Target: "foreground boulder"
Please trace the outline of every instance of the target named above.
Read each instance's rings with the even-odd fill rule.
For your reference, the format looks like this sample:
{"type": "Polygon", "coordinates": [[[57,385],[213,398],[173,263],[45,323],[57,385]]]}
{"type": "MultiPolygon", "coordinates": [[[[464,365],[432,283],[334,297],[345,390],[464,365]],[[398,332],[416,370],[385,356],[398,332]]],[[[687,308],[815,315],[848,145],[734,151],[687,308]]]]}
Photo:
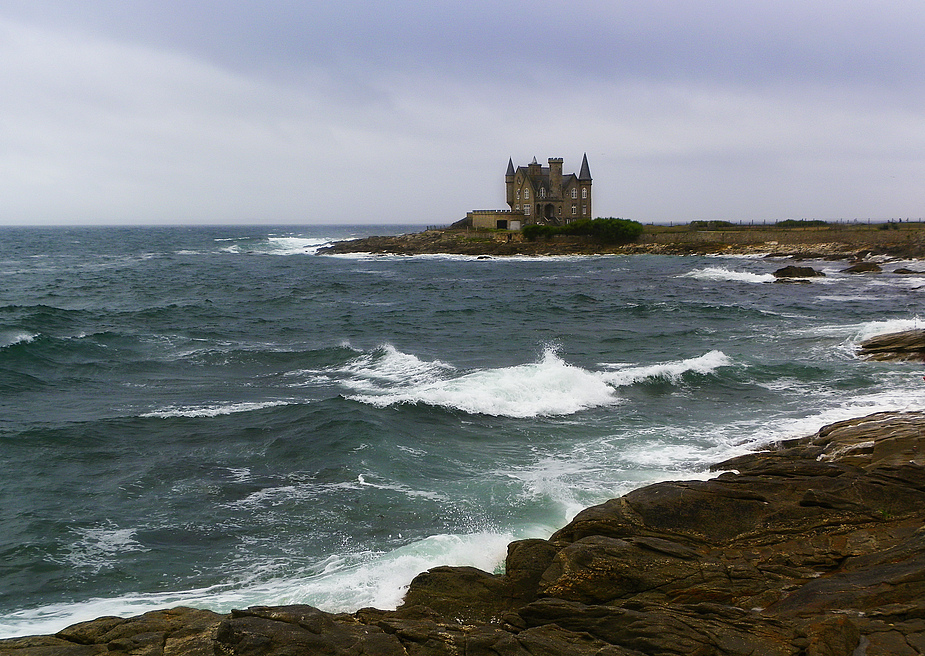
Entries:
{"type": "Polygon", "coordinates": [[[925,361],[925,328],[879,335],[861,342],[857,354],[864,359],[883,361],[925,361]]]}
{"type": "Polygon", "coordinates": [[[129,619],[105,618],[67,628],[55,636],[0,641],[0,654],[35,656],[50,654],[225,654],[230,655],[339,654],[511,656],[562,655],[792,656],[909,655],[925,652],[925,413],[882,413],[826,426],[811,437],[779,443],[772,451],[749,453],[716,465],[717,477],[708,481],[660,482],[583,511],[548,540],[522,540],[509,545],[505,575],[497,576],[471,568],[436,567],[413,580],[403,605],[395,611],[364,609],[352,614],[328,614],[308,606],[258,607],[223,615],[181,608],[129,619]]]}

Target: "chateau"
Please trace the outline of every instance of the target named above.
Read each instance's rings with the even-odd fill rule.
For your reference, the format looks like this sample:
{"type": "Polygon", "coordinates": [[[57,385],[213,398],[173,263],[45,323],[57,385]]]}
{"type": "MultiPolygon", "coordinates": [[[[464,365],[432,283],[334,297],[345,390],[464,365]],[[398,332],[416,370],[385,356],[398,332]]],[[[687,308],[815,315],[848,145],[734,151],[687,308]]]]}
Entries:
{"type": "Polygon", "coordinates": [[[584,154],[578,175],[571,173],[563,176],[563,158],[548,158],[548,166],[544,167],[535,160],[528,165],[515,168],[510,158],[505,176],[506,198],[510,210],[475,210],[467,214],[467,220],[474,227],[518,230],[524,225],[535,223],[555,225],[563,225],[576,220],[592,218],[591,186],[592,182],[586,154],[584,154]]]}

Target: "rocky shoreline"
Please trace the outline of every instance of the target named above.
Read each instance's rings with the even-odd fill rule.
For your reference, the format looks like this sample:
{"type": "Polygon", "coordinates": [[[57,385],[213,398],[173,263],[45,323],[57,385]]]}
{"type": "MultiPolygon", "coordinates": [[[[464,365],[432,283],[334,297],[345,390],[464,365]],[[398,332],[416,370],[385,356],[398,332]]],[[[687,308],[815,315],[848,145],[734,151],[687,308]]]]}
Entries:
{"type": "Polygon", "coordinates": [[[810,437],[784,442],[713,466],[718,477],[706,481],[662,482],[585,510],[548,540],[524,540],[510,543],[503,576],[468,568],[439,567],[416,576],[401,607],[394,611],[364,609],[352,614],[329,614],[308,606],[256,607],[224,614],[181,607],[126,619],[107,617],[71,626],[56,635],[0,640],[0,655],[22,656],[115,654],[136,655],[289,655],[304,654],[597,656],[679,655],[909,655],[925,653],[925,412],[875,414],[826,426],[810,437]]]}
{"type": "Polygon", "coordinates": [[[491,257],[498,256],[589,255],[612,254],[625,255],[648,254],[683,255],[761,255],[771,257],[802,259],[842,259],[856,261],[878,256],[889,259],[925,259],[925,226],[921,224],[902,224],[902,229],[884,230],[869,226],[834,226],[830,229],[781,229],[745,228],[721,231],[646,226],[646,230],[636,241],[627,244],[611,245],[596,243],[588,238],[559,236],[551,239],[526,240],[519,232],[497,231],[480,231],[468,229],[433,229],[397,236],[376,236],[339,242],[319,250],[319,254],[371,253],[400,255],[449,254],[491,257]]]}

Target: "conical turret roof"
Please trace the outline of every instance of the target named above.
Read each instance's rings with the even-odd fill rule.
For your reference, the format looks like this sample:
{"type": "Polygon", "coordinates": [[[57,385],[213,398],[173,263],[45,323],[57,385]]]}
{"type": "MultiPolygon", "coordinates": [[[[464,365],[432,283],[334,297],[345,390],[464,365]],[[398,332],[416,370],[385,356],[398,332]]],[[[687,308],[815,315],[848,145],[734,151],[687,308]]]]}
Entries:
{"type": "Polygon", "coordinates": [[[586,154],[585,152],[582,162],[578,178],[581,181],[592,181],[586,154]]]}

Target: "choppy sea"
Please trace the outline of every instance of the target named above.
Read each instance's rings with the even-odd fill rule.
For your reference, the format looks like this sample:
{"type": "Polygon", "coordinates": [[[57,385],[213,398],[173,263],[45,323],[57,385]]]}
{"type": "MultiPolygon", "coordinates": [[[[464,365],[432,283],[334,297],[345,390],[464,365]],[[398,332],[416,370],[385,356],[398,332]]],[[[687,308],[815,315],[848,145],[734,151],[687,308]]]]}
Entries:
{"type": "Polygon", "coordinates": [[[777,439],[809,434],[825,423],[880,410],[924,409],[923,366],[858,361],[855,344],[874,334],[919,327],[925,277],[841,274],[845,262],[807,262],[827,275],[807,285],[770,284],[782,261],[754,258],[643,256],[513,257],[317,255],[318,247],[342,238],[417,230],[411,226],[0,228],[0,637],[46,633],[101,615],[131,615],[180,604],[222,611],[259,604],[307,603],[331,611],[395,607],[414,574],[444,563],[498,571],[510,540],[551,535],[583,508],[658,480],[709,477],[708,465],[777,439]]]}

